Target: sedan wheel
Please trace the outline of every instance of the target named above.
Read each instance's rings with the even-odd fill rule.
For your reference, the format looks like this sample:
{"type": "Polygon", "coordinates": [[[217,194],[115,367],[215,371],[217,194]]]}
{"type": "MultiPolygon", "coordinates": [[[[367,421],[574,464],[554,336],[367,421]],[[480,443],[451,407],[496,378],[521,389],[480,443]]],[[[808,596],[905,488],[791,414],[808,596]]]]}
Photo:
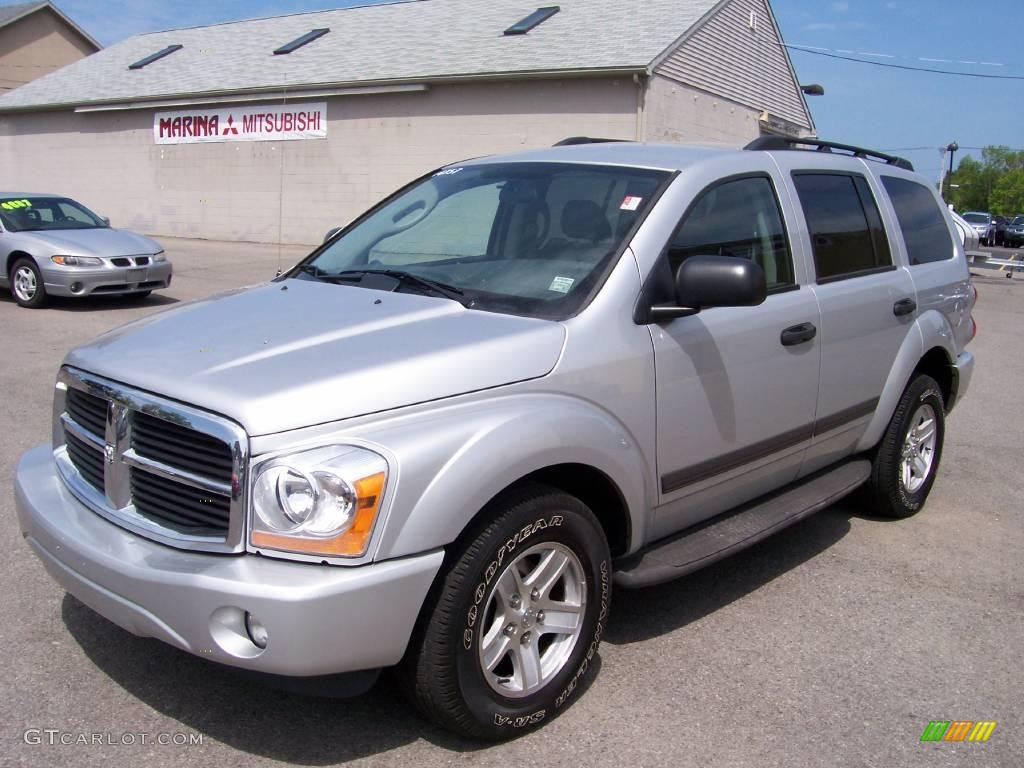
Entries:
{"type": "Polygon", "coordinates": [[[10,284],[13,296],[19,305],[30,308],[37,308],[45,302],[46,295],[42,278],[37,266],[31,259],[22,258],[15,262],[10,273],[10,284]]]}

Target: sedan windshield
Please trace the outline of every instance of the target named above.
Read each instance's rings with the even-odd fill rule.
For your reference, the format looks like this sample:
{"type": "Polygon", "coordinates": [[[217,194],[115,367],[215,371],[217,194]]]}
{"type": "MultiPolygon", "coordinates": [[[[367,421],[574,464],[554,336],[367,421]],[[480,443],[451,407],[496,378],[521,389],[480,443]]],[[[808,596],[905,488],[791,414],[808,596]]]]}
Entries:
{"type": "Polygon", "coordinates": [[[968,222],[972,223],[989,224],[989,217],[987,214],[975,213],[967,213],[962,216],[968,222]]]}
{"type": "Polygon", "coordinates": [[[60,197],[31,197],[0,198],[0,220],[7,231],[38,231],[105,228],[109,226],[99,217],[80,204],[68,198],[60,197]]]}
{"type": "Polygon", "coordinates": [[[1013,219],[1012,223],[1015,227],[1016,226],[1024,225],[1024,216],[1017,216],[1017,217],[1013,219]]]}
{"type": "Polygon", "coordinates": [[[554,163],[504,163],[447,168],[397,193],[319,249],[289,276],[309,280],[442,295],[477,309],[561,319],[574,314],[601,283],[624,240],[670,174],[647,169],[554,163]]]}

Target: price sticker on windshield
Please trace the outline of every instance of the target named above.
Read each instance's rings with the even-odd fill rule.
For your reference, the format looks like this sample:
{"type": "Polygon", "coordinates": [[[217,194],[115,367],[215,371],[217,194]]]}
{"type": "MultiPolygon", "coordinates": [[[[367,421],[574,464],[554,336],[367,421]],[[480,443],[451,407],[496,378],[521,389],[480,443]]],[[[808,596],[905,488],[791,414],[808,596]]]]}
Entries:
{"type": "Polygon", "coordinates": [[[629,211],[636,211],[640,205],[643,199],[642,197],[632,196],[626,196],[623,201],[620,207],[620,210],[629,211]]]}
{"type": "Polygon", "coordinates": [[[0,208],[7,210],[14,210],[24,208],[28,208],[32,206],[31,201],[24,199],[18,200],[10,200],[0,203],[0,208]]]}

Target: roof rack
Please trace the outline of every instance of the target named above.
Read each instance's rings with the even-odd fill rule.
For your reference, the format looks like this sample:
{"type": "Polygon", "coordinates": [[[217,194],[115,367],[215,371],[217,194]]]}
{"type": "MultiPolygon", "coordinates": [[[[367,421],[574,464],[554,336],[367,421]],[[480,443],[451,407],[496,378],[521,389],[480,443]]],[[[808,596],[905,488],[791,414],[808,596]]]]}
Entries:
{"type": "Polygon", "coordinates": [[[621,139],[601,138],[581,136],[574,136],[560,140],[552,146],[567,146],[589,144],[622,142],[627,140],[621,139]]]}
{"type": "Polygon", "coordinates": [[[815,147],[816,151],[830,153],[834,150],[849,152],[854,157],[870,159],[883,162],[910,171],[915,170],[911,162],[903,158],[851,145],[811,138],[797,138],[767,135],[752,141],[743,148],[747,150],[799,150],[802,146],[815,147]]]}

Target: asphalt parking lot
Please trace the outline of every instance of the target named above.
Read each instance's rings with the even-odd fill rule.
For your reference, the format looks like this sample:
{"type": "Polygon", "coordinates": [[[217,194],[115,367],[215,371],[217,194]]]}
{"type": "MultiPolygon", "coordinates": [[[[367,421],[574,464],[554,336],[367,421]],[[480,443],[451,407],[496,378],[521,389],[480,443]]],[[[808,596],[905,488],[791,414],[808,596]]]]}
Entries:
{"type": "Polygon", "coordinates": [[[1021,521],[1024,364],[1024,279],[979,270],[978,337],[970,347],[979,361],[970,393],[950,416],[940,474],[924,513],[903,522],[864,517],[851,501],[836,505],[760,545],[678,582],[640,591],[616,593],[595,681],[573,707],[539,731],[504,745],[486,746],[458,741],[418,719],[385,676],[372,692],[353,701],[303,697],[271,690],[150,639],[136,638],[99,617],[55,586],[19,536],[10,486],[15,464],[23,450],[49,439],[52,380],[67,349],[102,332],[170,305],[272,277],[278,265],[293,263],[305,249],[164,239],[176,271],[172,288],[144,300],[64,301],[34,312],[17,307],[6,292],[0,292],[0,537],[5,555],[0,562],[0,764],[36,766],[253,766],[275,764],[409,766],[788,766],[1019,766],[1024,764],[1024,528],[1021,521]],[[919,742],[932,720],[997,720],[988,743],[919,742]],[[158,734],[179,735],[202,744],[158,744],[158,734]]]}

